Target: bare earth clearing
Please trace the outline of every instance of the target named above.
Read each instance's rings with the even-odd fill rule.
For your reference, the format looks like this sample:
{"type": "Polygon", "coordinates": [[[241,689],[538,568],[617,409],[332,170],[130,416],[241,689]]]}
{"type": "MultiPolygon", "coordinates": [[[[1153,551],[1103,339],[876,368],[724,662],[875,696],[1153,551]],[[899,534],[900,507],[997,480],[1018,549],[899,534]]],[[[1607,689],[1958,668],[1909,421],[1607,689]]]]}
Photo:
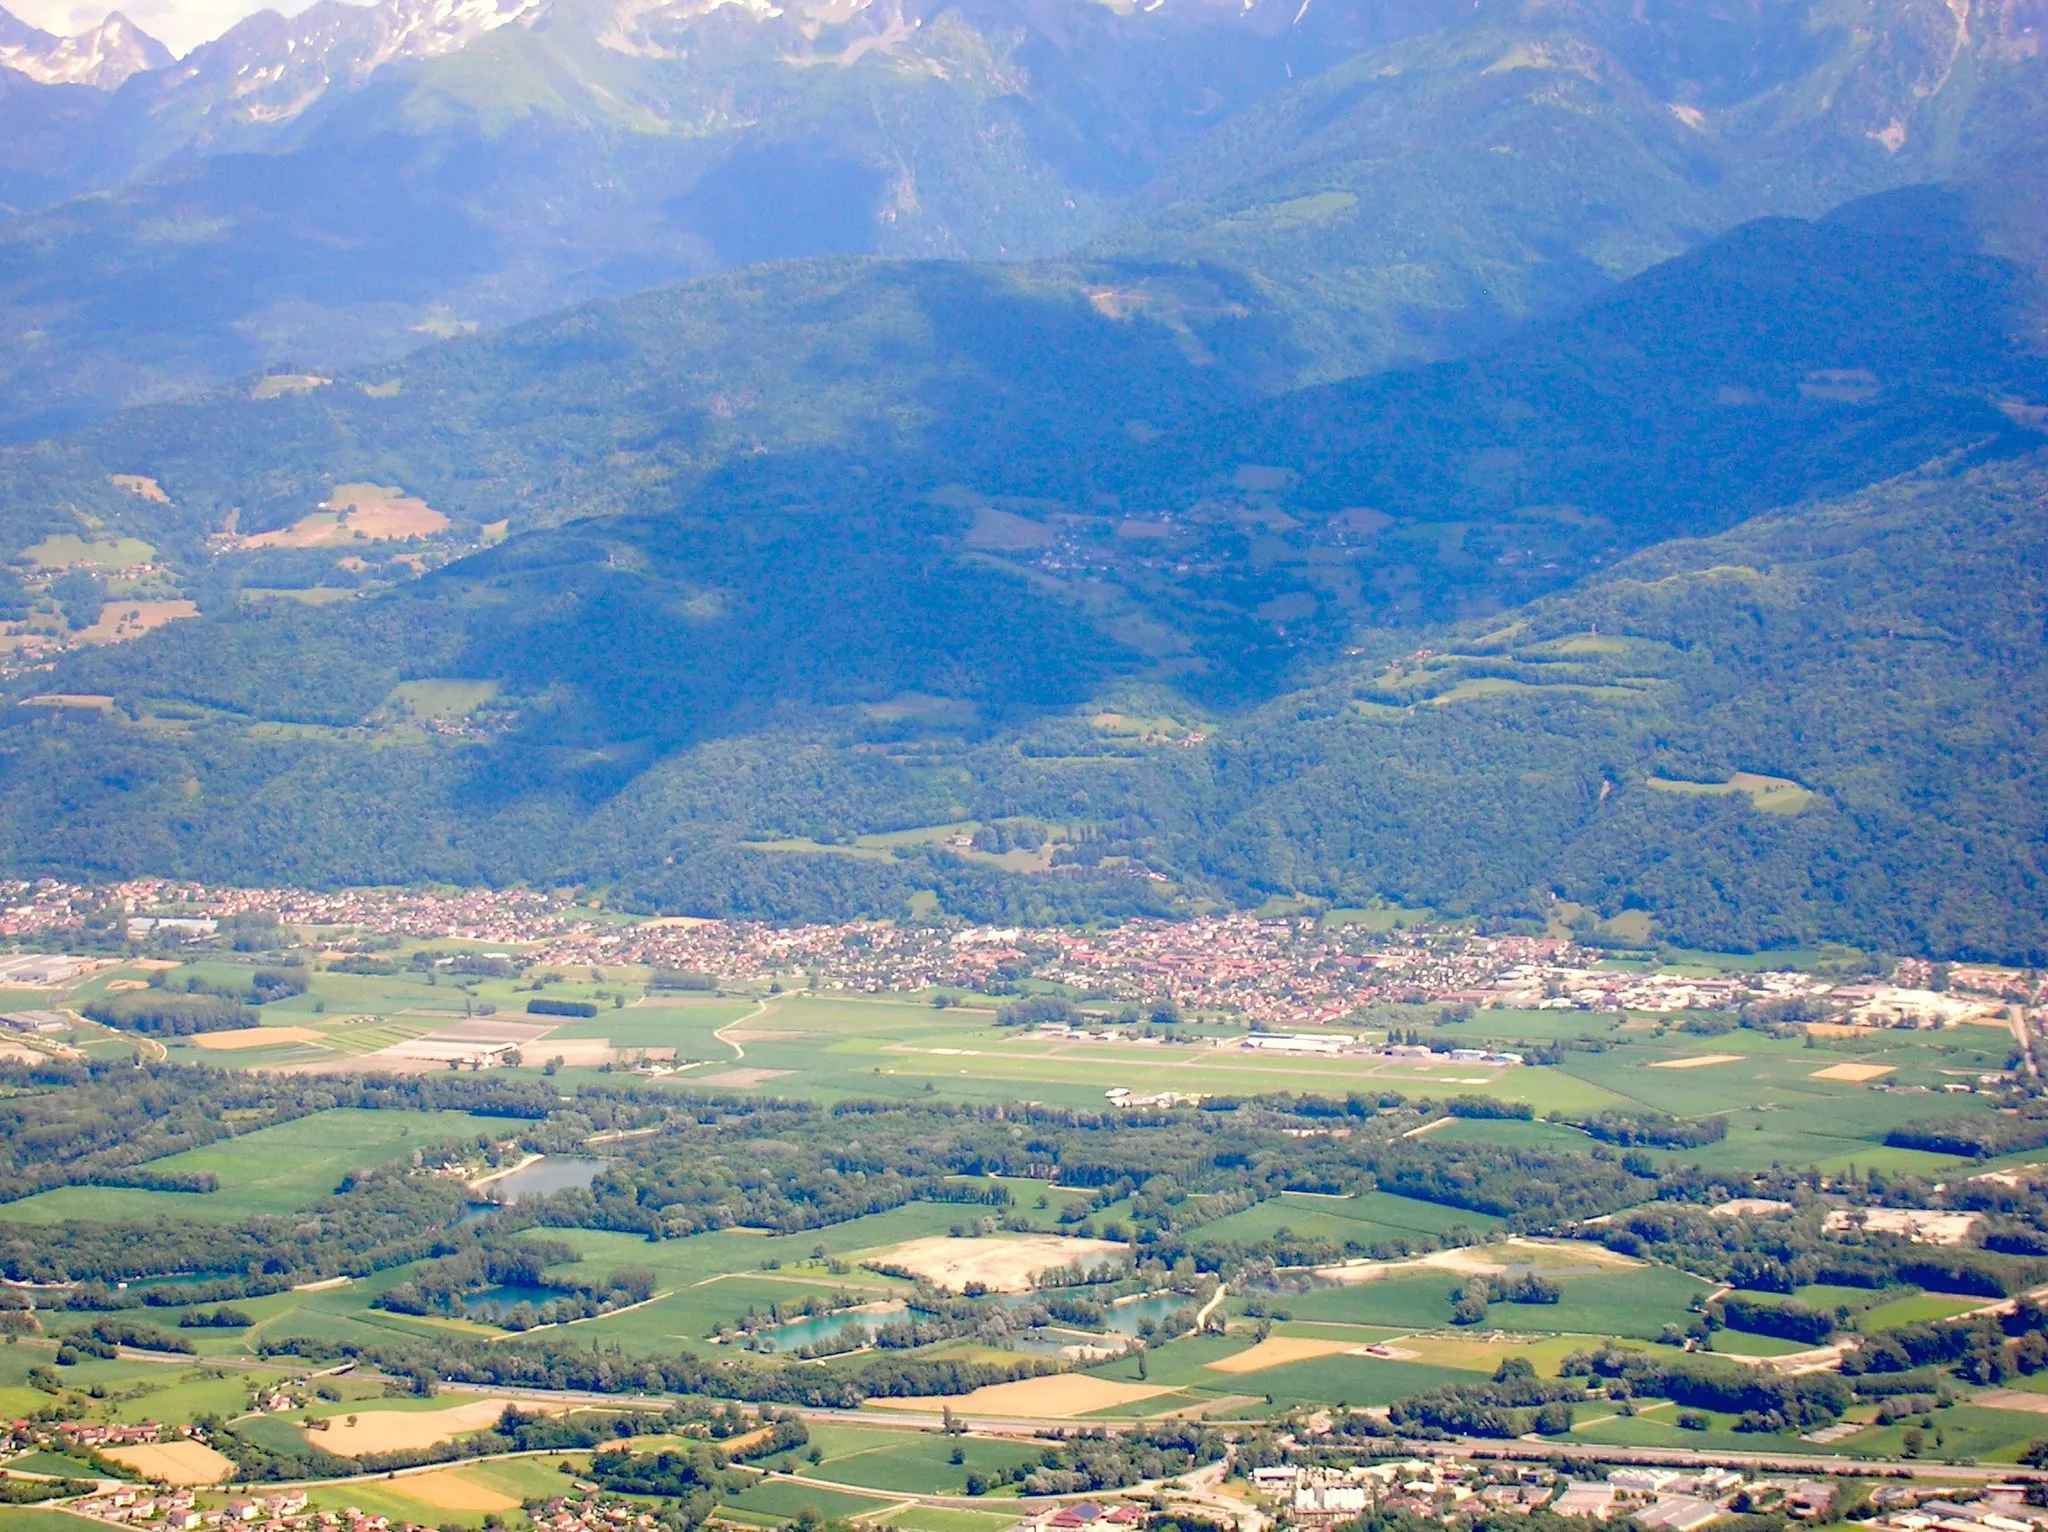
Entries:
{"type": "Polygon", "coordinates": [[[522,1411],[555,1414],[567,1413],[569,1406],[499,1398],[479,1400],[442,1410],[428,1412],[385,1410],[334,1417],[323,1430],[307,1432],[307,1441],[331,1453],[351,1457],[435,1444],[490,1427],[500,1418],[508,1404],[517,1404],[522,1411]]]}
{"type": "Polygon", "coordinates": [[[325,1038],[318,1032],[304,1027],[260,1027],[193,1034],[191,1041],[201,1049],[216,1051],[237,1051],[286,1044],[325,1042],[325,1038]]]}
{"type": "Polygon", "coordinates": [[[1077,1262],[1085,1269],[1119,1264],[1128,1247],[1105,1240],[1036,1235],[1016,1237],[960,1238],[937,1236],[914,1240],[874,1255],[873,1261],[912,1272],[944,1288],[959,1291],[969,1283],[979,1283],[994,1292],[1027,1292],[1039,1273],[1062,1269],[1077,1262]]]}
{"type": "Polygon", "coordinates": [[[400,541],[435,535],[446,530],[450,523],[445,515],[396,487],[359,483],[340,485],[319,511],[283,528],[242,538],[239,545],[246,548],[309,548],[365,541],[400,541]]]}
{"type": "Polygon", "coordinates": [[[1810,1077],[1814,1079],[1853,1082],[1866,1082],[1895,1072],[1895,1066],[1854,1063],[1840,1063],[1813,1072],[1810,1077]]]}

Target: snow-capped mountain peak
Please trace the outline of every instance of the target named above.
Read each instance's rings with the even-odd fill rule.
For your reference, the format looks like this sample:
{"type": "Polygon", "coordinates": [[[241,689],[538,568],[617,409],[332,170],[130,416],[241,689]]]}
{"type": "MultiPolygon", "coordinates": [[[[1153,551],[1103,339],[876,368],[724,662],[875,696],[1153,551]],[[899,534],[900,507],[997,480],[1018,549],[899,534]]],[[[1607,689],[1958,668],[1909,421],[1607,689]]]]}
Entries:
{"type": "Polygon", "coordinates": [[[77,84],[111,91],[136,73],[163,68],[173,61],[168,49],[116,10],[92,30],[72,36],[58,36],[30,25],[0,9],[0,66],[16,70],[43,84],[77,84]]]}

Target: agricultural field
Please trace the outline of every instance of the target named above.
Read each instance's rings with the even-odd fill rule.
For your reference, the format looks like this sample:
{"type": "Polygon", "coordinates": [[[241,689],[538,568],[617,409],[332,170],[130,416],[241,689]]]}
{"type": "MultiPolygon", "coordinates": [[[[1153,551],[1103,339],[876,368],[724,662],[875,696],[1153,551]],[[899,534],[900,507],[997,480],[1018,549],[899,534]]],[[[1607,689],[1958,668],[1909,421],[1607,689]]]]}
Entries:
{"type": "MultiPolygon", "coordinates": [[[[1653,1266],[1591,1274],[1549,1274],[1563,1294],[1555,1304],[1496,1303],[1490,1308],[1485,1327],[1515,1332],[1555,1332],[1652,1340],[1669,1324],[1685,1327],[1693,1299],[1711,1290],[1710,1284],[1668,1268],[1653,1266]]],[[[1456,1292],[1466,1277],[1447,1269],[1317,1289],[1270,1300],[1295,1320],[1400,1329],[1449,1329],[1456,1292]]]]}
{"type": "MultiPolygon", "coordinates": [[[[106,1422],[230,1420],[229,1451],[357,1457],[450,1442],[494,1423],[512,1386],[552,1376],[564,1411],[604,1394],[831,1401],[805,1443],[753,1468],[722,1514],[765,1529],[809,1511],[914,1532],[1004,1532],[999,1511],[924,1504],[1031,1463],[1044,1447],[998,1433],[940,1436],[933,1415],[1089,1430],[1185,1416],[1248,1423],[1489,1383],[1508,1361],[1551,1380],[1573,1354],[1620,1345],[1662,1363],[1730,1270],[1712,1233],[1675,1253],[1641,1222],[1612,1250],[1560,1236],[1584,1217],[1701,1201],[1779,1166],[1931,1171],[1930,1181],[2042,1160],[2041,1148],[1980,1160],[1884,1146],[1891,1127],[1937,1115],[1975,1128],[1999,1099],[1936,1090],[2002,1068],[2010,1036],[1986,1026],[1810,1039],[1690,1017],[1494,1010],[1421,1021],[1436,1046],[1544,1052],[1541,1065],[1256,1051],[1216,1017],[1089,1036],[998,1025],[993,1002],[653,988],[648,970],[516,969],[483,943],[397,943],[343,971],[315,961],[303,990],[250,1007],[257,1025],[162,1039],[81,1025],[69,1042],[83,1052],[227,1069],[159,1072],[312,1115],[255,1108],[238,1137],[140,1162],[151,1175],[218,1177],[218,1190],[178,1192],[80,1184],[0,1203],[0,1233],[103,1271],[120,1263],[85,1221],[161,1230],[186,1222],[185,1266],[138,1275],[151,1292],[45,1303],[0,1359],[0,1418],[25,1419],[51,1406],[106,1422]],[[526,1180],[473,1191],[435,1167],[443,1147],[509,1141],[489,1162],[526,1180]],[[1112,1088],[1221,1097],[1169,1120],[1112,1109],[1112,1088]],[[411,1075],[363,1092],[391,1110],[332,1107],[338,1076],[411,1075]],[[1689,1149],[1669,1119],[1727,1116],[1726,1137],[1689,1149]],[[270,1257],[208,1266],[213,1224],[270,1257]],[[95,1354],[173,1336],[196,1354],[176,1361],[95,1354]],[[1200,1308],[1226,1282],[1203,1333],[1162,1333],[1167,1316],[1200,1308]],[[468,1067],[462,1049],[517,1047],[512,1067],[468,1067]],[[355,1179],[351,1171],[411,1164],[420,1173],[355,1179]],[[290,1247],[327,1241],[316,1267],[290,1247]]],[[[590,1470],[557,1436],[531,1459],[435,1465],[319,1487],[316,1505],[356,1504],[399,1520],[476,1529],[590,1470]]],[[[1903,1253],[1881,1287],[1804,1286],[1787,1297],[1842,1318],[1844,1344],[1950,1319],[1980,1306],[1903,1253]]],[[[1587,1445],[1790,1449],[1800,1434],[1713,1411],[1681,1428],[1665,1400],[1583,1400],[1571,1435],[1587,1445]]],[[[1959,1400],[1913,1450],[2009,1461],[2048,1429],[2033,1374],[1985,1393],[1945,1376],[1959,1400]]],[[[25,990],[22,1008],[112,1000],[141,990],[237,994],[258,966],[222,952],[186,961],[109,963],[64,996],[25,990]]],[[[1813,1346],[1720,1328],[1702,1365],[1745,1377],[1813,1346]]],[[[391,718],[439,716],[489,699],[430,681],[393,696],[391,718]]],[[[1813,1451],[1904,1453],[1906,1427],[1878,1427],[1867,1395],[1854,1432],[1813,1451]]],[[[221,1462],[169,1445],[136,1448],[135,1467],[217,1479],[221,1462]]],[[[2029,1259],[1978,1251],[2022,1288],[2048,1279],[2029,1259]]],[[[1811,1204],[1791,1240],[1822,1240],[1811,1204]]]]}
{"type": "Polygon", "coordinates": [[[151,1171],[208,1173],[219,1177],[218,1191],[172,1192],[110,1187],[68,1187],[0,1205],[0,1219],[47,1223],[73,1219],[114,1222],[166,1217],[234,1221],[254,1216],[295,1212],[328,1195],[350,1170],[400,1160],[414,1152],[516,1132],[518,1122],[455,1112],[431,1113],[337,1109],[274,1126],[151,1162],[151,1171]]]}
{"type": "Polygon", "coordinates": [[[561,1470],[564,1464],[580,1468],[588,1454],[562,1454],[503,1460],[476,1461],[370,1479],[315,1486],[308,1491],[313,1508],[341,1510],[353,1505],[368,1513],[429,1526],[482,1527],[486,1515],[501,1520],[508,1512],[516,1516],[523,1501],[562,1493],[570,1480],[561,1470]]]}
{"type": "MultiPolygon", "coordinates": [[[[813,1099],[1018,1101],[1082,1108],[1100,1106],[1105,1089],[1231,1094],[1308,1090],[1328,1094],[1393,1090],[1414,1097],[1478,1094],[1529,1105],[1537,1119],[1617,1108],[1730,1117],[1726,1139],[1694,1150],[1645,1150],[1659,1166],[1690,1162],[1729,1172],[1781,1163],[1946,1174],[1961,1161],[1883,1145],[1886,1130],[1930,1111],[1926,1097],[1871,1089],[1872,1085],[1934,1087],[2003,1067],[2010,1039],[2001,1029],[1976,1026],[1845,1039],[1785,1040],[1746,1030],[1691,1033],[1667,1018],[1635,1018],[1571,1011],[1484,1011],[1442,1037],[1441,1044],[1517,1049],[1571,1043],[1559,1064],[1506,1068],[1371,1056],[1295,1057],[1244,1052],[1229,1027],[1187,1025],[1174,1040],[1051,1038],[994,1026],[992,1008],[957,1005],[943,1011],[917,1000],[795,993],[724,997],[646,991],[638,978],[567,970],[533,980],[452,975],[413,968],[400,950],[388,975],[315,970],[308,991],[261,1007],[261,1031],[156,1043],[170,1058],[239,1068],[344,1071],[437,1067],[437,1045],[505,1024],[516,1028],[526,1069],[559,1060],[559,1078],[569,1087],[646,1059],[661,1061],[660,1085],[813,1099]],[[530,1017],[524,1007],[536,997],[593,1004],[593,1017],[530,1017]]],[[[1584,1137],[1548,1123],[1463,1122],[1443,1131],[1465,1142],[1518,1142],[1584,1151],[1584,1137]]],[[[226,961],[182,963],[168,979],[229,983],[248,970],[226,961]]],[[[1326,1208],[1290,1228],[1323,1238],[1358,1238],[1335,1223],[1344,1211],[1326,1208]]],[[[1442,1230],[1370,1219],[1362,1244],[1442,1230]]],[[[97,977],[77,998],[148,977],[124,968],[97,977]]],[[[1276,1210],[1261,1207],[1221,1234],[1269,1230],[1276,1210]]],[[[1944,1112],[1980,1110],[1977,1097],[1944,1099],[1944,1112]]],[[[416,701],[432,710],[446,700],[422,692],[416,701]]]]}
{"type": "Polygon", "coordinates": [[[1420,1236],[1453,1237],[1461,1232],[1479,1238],[1499,1227],[1502,1220],[1492,1215],[1447,1207],[1377,1190],[1342,1197],[1290,1192],[1201,1226],[1201,1238],[1250,1242],[1271,1238],[1283,1231],[1300,1236],[1368,1246],[1377,1242],[1398,1243],[1420,1236]]]}
{"type": "Polygon", "coordinates": [[[815,1465],[808,1461],[809,1449],[766,1460],[761,1466],[856,1490],[870,1490],[898,1494],[963,1495],[968,1473],[989,1474],[1035,1461],[1039,1451],[1027,1444],[987,1439],[961,1440],[923,1431],[830,1425],[813,1427],[810,1446],[823,1455],[815,1465]],[[957,1449],[963,1460],[959,1465],[948,1461],[957,1449]]]}

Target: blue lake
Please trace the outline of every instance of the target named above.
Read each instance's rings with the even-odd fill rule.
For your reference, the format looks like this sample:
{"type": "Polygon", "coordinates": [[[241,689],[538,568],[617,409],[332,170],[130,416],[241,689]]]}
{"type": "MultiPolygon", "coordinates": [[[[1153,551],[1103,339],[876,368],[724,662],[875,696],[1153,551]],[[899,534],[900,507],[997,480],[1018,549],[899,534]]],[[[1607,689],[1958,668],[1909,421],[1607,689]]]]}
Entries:
{"type": "Polygon", "coordinates": [[[907,1311],[907,1303],[895,1302],[879,1308],[849,1311],[795,1320],[757,1332],[773,1343],[777,1351],[792,1351],[840,1336],[849,1328],[858,1332],[861,1343],[865,1343],[880,1327],[897,1319],[907,1311]]]}

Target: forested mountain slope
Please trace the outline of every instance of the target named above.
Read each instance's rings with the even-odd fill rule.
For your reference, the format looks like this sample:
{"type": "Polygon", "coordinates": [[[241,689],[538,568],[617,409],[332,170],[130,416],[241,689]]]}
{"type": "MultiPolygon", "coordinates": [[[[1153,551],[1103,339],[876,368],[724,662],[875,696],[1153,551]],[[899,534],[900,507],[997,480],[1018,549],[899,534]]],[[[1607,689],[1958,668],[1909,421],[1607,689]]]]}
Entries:
{"type": "Polygon", "coordinates": [[[720,466],[766,454],[915,459],[929,488],[965,478],[994,493],[1039,483],[1065,459],[1097,456],[1137,419],[1159,433],[1247,402],[1290,366],[1285,342],[1249,301],[1248,283],[1230,273],[1057,263],[1005,266],[831,258],[727,274],[430,348],[400,362],[290,394],[240,388],[195,403],[132,411],[66,439],[0,450],[0,536],[11,551],[67,526],[49,507],[65,504],[194,562],[231,516],[243,534],[283,527],[310,512],[339,482],[396,480],[469,529],[503,520],[517,533],[591,515],[667,510],[720,466]],[[141,501],[108,481],[127,472],[153,476],[169,498],[141,501]]]}
{"type": "Polygon", "coordinates": [[[1178,277],[1164,308],[1108,301],[1146,281],[1104,268],[992,274],[828,264],[807,268],[818,302],[747,329],[748,279],[571,316],[288,399],[220,401],[123,417],[76,441],[9,454],[13,503],[95,507],[76,537],[148,536],[208,611],[125,644],[73,652],[18,682],[0,721],[0,861],[16,869],[183,873],[224,880],[593,879],[635,900],[689,913],[898,914],[922,891],[950,910],[1004,919],[1169,907],[1177,900],[1387,896],[1530,920],[1553,889],[1610,913],[1640,905],[1668,936],[1712,945],[1839,937],[1951,952],[2032,953],[2043,796],[2024,745],[2042,702],[2043,382],[2029,273],[1981,254],[1969,199],[1930,193],[1822,221],[1758,223],[1472,361],[1245,403],[1266,342],[1224,286],[1178,277]],[[254,547],[220,524],[247,485],[250,526],[280,527],[347,476],[376,474],[452,505],[472,528],[496,507],[520,511],[510,540],[417,577],[359,544],[254,547]],[[702,359],[725,336],[789,345],[811,365],[702,359]],[[960,822],[998,827],[972,852],[946,843],[960,822]],[[106,482],[146,474],[161,499],[106,482]]]}
{"type": "Polygon", "coordinates": [[[1888,946],[2041,961],[2047,906],[2048,784],[2032,740],[2047,710],[2048,451],[1981,467],[1948,461],[1847,498],[1759,518],[1713,539],[1667,542],[1582,589],[1540,602],[1502,624],[1381,665],[1362,665],[1267,708],[1199,778],[1198,803],[1229,808],[1177,842],[1193,866],[1255,888],[1303,888],[1342,898],[1389,888],[1421,903],[1536,910],[1548,889],[1612,913],[1640,907],[1677,939],[1719,946],[1845,936],[1888,946]]]}
{"type": "Polygon", "coordinates": [[[1969,205],[1932,190],[1809,222],[1766,220],[1644,274],[1571,317],[1533,328],[1474,358],[1259,399],[1290,353],[1240,277],[1129,266],[990,267],[830,260],[726,276],[431,349],[406,362],[283,397],[237,395],[125,414],[72,439],[0,451],[0,552],[19,553],[55,533],[147,541],[207,611],[230,612],[237,588],[292,589],[323,600],[408,576],[403,547],[350,540],[295,548],[288,533],[346,484],[395,485],[451,519],[423,556],[431,563],[476,544],[487,526],[518,534],[599,514],[749,516],[951,508],[958,549],[1085,609],[1141,623],[1156,672],[1236,702],[1276,685],[1295,658],[1335,652],[1362,626],[1436,622],[1516,604],[1665,536],[1710,534],[1764,508],[1869,484],[1963,445],[2033,440],[2004,403],[2048,400],[2048,372],[2034,343],[2039,282],[2027,269],[1979,254],[1969,205]]]}

